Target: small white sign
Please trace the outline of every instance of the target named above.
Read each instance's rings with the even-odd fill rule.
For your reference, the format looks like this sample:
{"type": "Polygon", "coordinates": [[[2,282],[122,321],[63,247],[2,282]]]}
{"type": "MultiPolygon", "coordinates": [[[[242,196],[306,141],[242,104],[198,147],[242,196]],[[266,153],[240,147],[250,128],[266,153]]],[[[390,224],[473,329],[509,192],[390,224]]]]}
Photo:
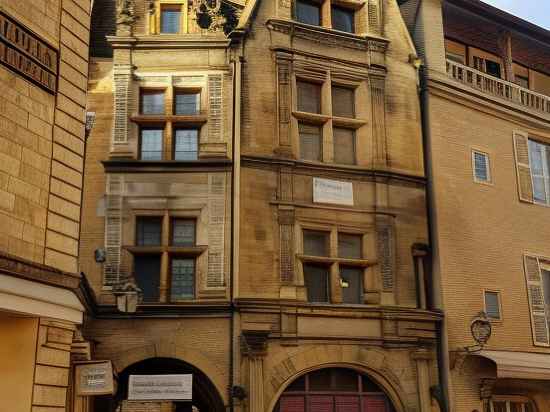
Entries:
{"type": "Polygon", "coordinates": [[[180,374],[176,375],[129,375],[128,400],[192,400],[192,374],[180,374]]]}
{"type": "Polygon", "coordinates": [[[317,178],[313,178],[313,203],[325,203],[346,205],[353,206],[354,203],[353,198],[353,186],[351,182],[346,182],[317,178]]]}

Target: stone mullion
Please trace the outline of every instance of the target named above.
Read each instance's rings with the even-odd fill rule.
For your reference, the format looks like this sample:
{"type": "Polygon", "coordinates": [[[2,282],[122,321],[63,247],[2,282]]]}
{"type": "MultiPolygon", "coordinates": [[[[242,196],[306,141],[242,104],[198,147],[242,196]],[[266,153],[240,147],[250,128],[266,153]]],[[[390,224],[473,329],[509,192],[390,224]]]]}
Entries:
{"type": "Polygon", "coordinates": [[[371,76],[369,81],[371,97],[372,117],[373,154],[373,166],[376,168],[384,168],[388,166],[387,155],[387,149],[385,115],[385,78],[376,76],[371,76]]]}
{"type": "Polygon", "coordinates": [[[163,133],[164,138],[163,141],[163,160],[170,160],[174,159],[175,151],[175,145],[174,141],[175,137],[175,133],[173,124],[170,120],[165,123],[165,129],[163,133]]]}
{"type": "Polygon", "coordinates": [[[162,228],[161,243],[164,248],[161,257],[160,283],[159,286],[159,301],[162,303],[166,303],[169,301],[170,279],[170,273],[169,275],[170,268],[169,255],[166,249],[170,244],[170,216],[166,210],[162,222],[162,228]]]}

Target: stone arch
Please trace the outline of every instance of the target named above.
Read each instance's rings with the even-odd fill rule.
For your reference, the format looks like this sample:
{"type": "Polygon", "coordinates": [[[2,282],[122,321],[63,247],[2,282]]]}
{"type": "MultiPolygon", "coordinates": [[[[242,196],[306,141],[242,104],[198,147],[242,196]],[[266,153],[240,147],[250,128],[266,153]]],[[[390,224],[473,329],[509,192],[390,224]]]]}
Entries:
{"type": "Polygon", "coordinates": [[[291,356],[281,360],[275,365],[266,371],[271,373],[265,375],[266,388],[265,395],[267,412],[273,411],[278,399],[289,384],[304,374],[320,369],[332,367],[340,367],[349,368],[368,375],[384,390],[392,402],[397,412],[406,412],[406,403],[400,394],[407,393],[401,383],[397,373],[389,368],[386,353],[381,350],[373,348],[353,348],[337,345],[332,347],[320,346],[307,350],[301,351],[291,356]]]}
{"type": "Polygon", "coordinates": [[[190,348],[167,339],[161,339],[156,342],[119,352],[115,354],[111,357],[115,370],[119,373],[128,367],[139,362],[152,358],[174,358],[182,361],[194,366],[206,375],[215,387],[222,399],[225,405],[229,404],[227,389],[227,375],[223,373],[221,369],[206,356],[198,350],[190,348]]]}

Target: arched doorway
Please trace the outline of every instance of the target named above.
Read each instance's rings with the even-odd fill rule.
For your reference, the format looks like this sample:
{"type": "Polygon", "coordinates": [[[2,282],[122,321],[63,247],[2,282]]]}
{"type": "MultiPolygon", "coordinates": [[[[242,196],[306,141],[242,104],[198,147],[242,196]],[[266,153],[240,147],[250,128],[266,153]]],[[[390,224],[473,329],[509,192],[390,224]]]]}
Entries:
{"type": "Polygon", "coordinates": [[[221,397],[211,380],[201,371],[192,365],[178,359],[170,358],[151,358],[133,364],[124,369],[119,375],[117,392],[114,399],[105,399],[103,405],[95,408],[95,412],[114,412],[115,409],[123,400],[128,399],[128,383],[130,375],[153,375],[176,374],[192,374],[193,384],[192,388],[193,396],[192,402],[175,402],[176,407],[175,412],[224,412],[225,408],[221,397]]]}
{"type": "Polygon", "coordinates": [[[392,402],[379,385],[366,375],[352,369],[342,368],[327,368],[314,371],[301,376],[292,382],[281,395],[275,407],[274,412],[395,412],[392,402]]]}

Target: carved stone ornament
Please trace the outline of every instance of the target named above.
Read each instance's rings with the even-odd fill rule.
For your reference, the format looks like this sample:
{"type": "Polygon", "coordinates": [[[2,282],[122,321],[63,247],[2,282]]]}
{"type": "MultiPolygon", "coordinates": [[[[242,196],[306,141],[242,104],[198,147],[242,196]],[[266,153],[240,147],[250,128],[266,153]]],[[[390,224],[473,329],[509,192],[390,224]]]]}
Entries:
{"type": "Polygon", "coordinates": [[[210,32],[223,32],[227,34],[235,28],[242,10],[232,2],[228,0],[194,0],[192,3],[192,13],[195,14],[198,26],[210,32]]]}
{"type": "Polygon", "coordinates": [[[117,24],[132,25],[137,19],[135,12],[135,0],[117,0],[117,24]]]}
{"type": "Polygon", "coordinates": [[[241,336],[241,349],[243,354],[250,357],[261,357],[267,355],[267,343],[269,332],[267,331],[243,331],[243,334],[241,336]]]}

